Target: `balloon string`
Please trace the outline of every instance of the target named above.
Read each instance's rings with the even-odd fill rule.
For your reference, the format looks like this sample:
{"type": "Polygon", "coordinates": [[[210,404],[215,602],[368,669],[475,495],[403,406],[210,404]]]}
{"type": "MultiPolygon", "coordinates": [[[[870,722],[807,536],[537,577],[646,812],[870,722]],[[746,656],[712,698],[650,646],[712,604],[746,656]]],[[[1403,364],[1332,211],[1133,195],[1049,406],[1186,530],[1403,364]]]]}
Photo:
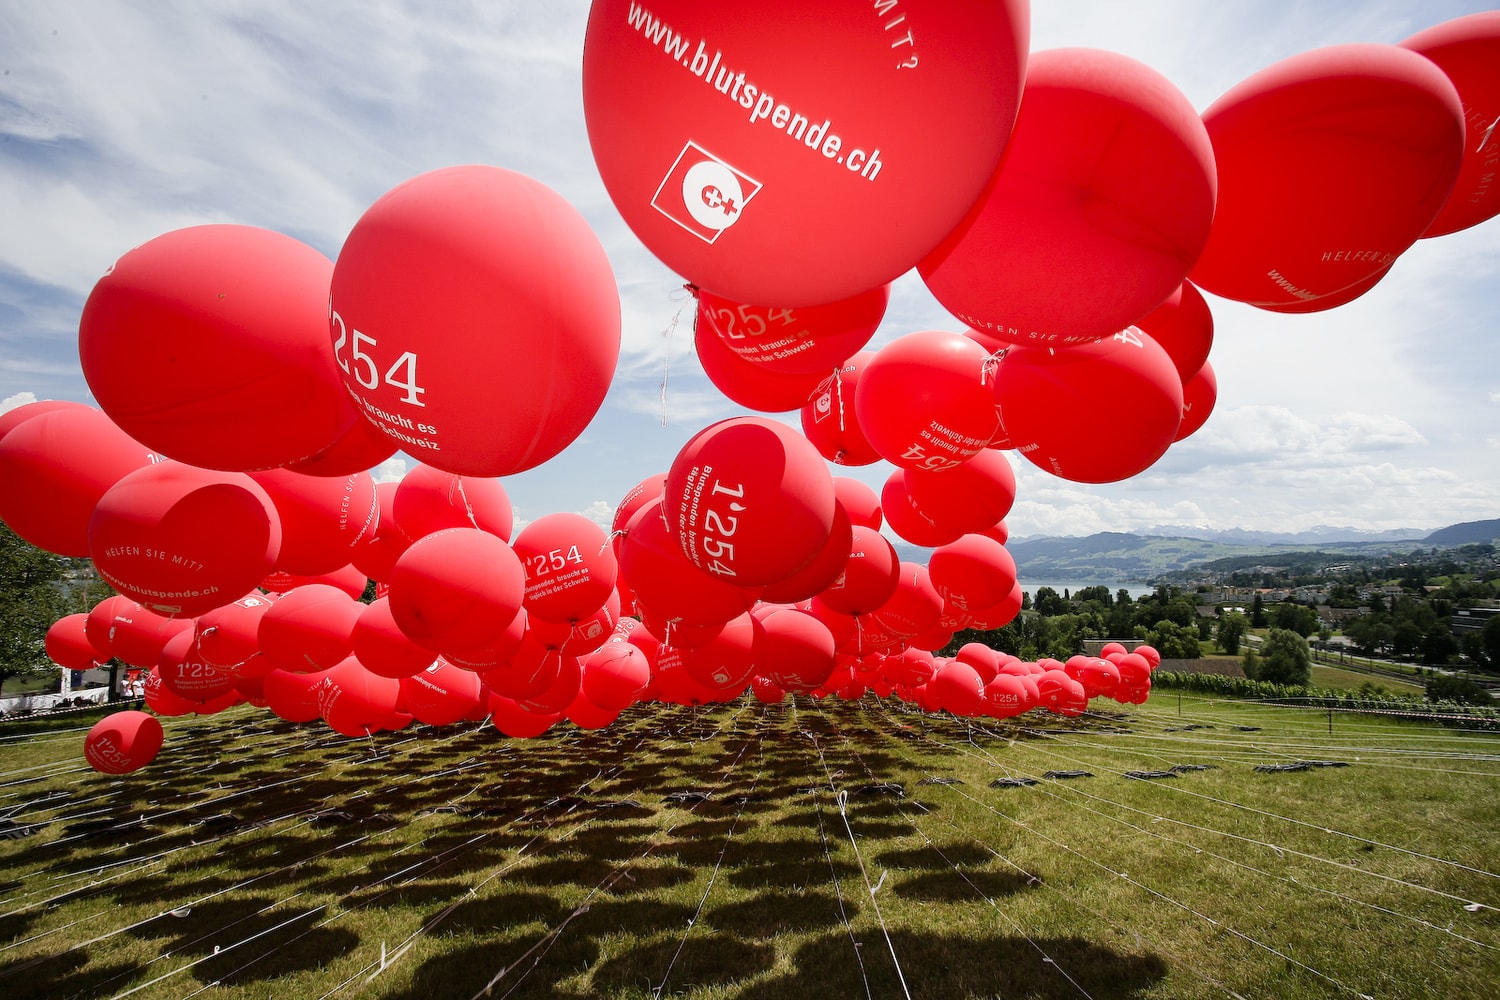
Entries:
{"type": "Polygon", "coordinates": [[[451,503],[455,489],[459,499],[463,505],[465,515],[473,527],[479,528],[472,504],[467,497],[462,476],[456,475],[450,485],[450,491],[449,498],[451,503]]]}
{"type": "Polygon", "coordinates": [[[1488,127],[1475,151],[1477,153],[1482,153],[1496,130],[1497,126],[1500,126],[1500,117],[1497,117],[1488,127]]]}
{"type": "MultiPolygon", "coordinates": [[[[678,324],[682,310],[686,308],[687,302],[685,300],[674,313],[667,327],[662,334],[666,341],[666,346],[664,354],[663,375],[660,385],[661,417],[662,426],[666,427],[668,423],[667,404],[667,391],[669,376],[670,354],[672,335],[678,324]]],[[[697,287],[688,283],[684,287],[690,294],[696,306],[697,287]]],[[[696,336],[697,312],[695,307],[694,330],[696,336]]]]}
{"type": "Polygon", "coordinates": [[[833,373],[834,383],[834,389],[837,396],[839,409],[839,429],[842,435],[846,430],[845,417],[844,398],[842,392],[842,387],[841,368],[836,366],[833,373]]]}
{"type": "Polygon", "coordinates": [[[993,377],[1001,362],[1007,352],[1008,348],[1002,348],[988,355],[981,366],[981,386],[985,385],[988,378],[993,377]]]}

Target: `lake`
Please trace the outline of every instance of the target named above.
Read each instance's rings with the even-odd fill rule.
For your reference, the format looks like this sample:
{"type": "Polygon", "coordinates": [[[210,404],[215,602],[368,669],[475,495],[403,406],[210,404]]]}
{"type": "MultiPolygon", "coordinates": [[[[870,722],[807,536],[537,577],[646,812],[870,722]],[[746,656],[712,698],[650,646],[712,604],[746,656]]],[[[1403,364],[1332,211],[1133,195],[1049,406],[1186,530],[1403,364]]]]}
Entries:
{"type": "Polygon", "coordinates": [[[1060,596],[1066,590],[1071,596],[1080,590],[1092,586],[1107,586],[1112,597],[1121,589],[1125,589],[1134,599],[1155,593],[1155,586],[1133,582],[1124,582],[1105,580],[1081,581],[1077,580],[1065,581],[1042,579],[1033,580],[1024,578],[1019,580],[1021,587],[1034,598],[1038,589],[1042,587],[1052,587],[1060,596]]]}

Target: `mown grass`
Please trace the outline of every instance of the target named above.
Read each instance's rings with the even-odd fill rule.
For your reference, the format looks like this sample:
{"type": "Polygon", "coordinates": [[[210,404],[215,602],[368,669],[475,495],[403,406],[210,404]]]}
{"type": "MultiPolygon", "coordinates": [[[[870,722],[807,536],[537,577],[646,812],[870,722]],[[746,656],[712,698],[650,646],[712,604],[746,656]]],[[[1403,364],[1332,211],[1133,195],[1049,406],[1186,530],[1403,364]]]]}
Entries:
{"type": "Polygon", "coordinates": [[[704,709],[641,706],[600,732],[560,725],[539,740],[513,741],[486,727],[419,729],[355,741],[239,708],[214,719],[166,719],[168,742],[156,763],[125,778],[96,775],[81,762],[82,728],[0,739],[0,816],[31,835],[0,841],[0,996],[285,997],[598,997],[792,998],[897,997],[1494,997],[1500,989],[1500,880],[1492,857],[1500,818],[1500,741],[1406,721],[1308,712],[1188,696],[1095,713],[1073,720],[1037,714],[989,725],[914,713],[894,701],[740,703],[704,709]],[[1271,774],[1253,768],[1302,760],[1347,764],[1271,774]],[[991,787],[996,778],[1035,779],[1033,785],[991,787]]]}
{"type": "Polygon", "coordinates": [[[1384,675],[1375,675],[1315,663],[1311,667],[1311,687],[1334,690],[1360,691],[1367,688],[1382,689],[1392,695],[1399,695],[1421,697],[1425,695],[1425,688],[1422,684],[1409,682],[1384,675]]]}

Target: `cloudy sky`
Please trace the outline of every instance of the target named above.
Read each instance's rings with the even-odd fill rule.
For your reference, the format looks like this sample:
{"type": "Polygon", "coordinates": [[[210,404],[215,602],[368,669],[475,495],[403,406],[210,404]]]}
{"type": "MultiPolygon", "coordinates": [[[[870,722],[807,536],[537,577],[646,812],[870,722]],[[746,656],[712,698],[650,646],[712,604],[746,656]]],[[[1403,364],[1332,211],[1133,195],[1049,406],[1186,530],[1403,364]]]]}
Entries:
{"type": "MultiPolygon", "coordinates": [[[[0,8],[0,394],[6,408],[37,397],[91,401],[76,354],[77,320],[92,283],[125,250],[169,230],[213,221],[257,225],[295,236],[334,258],[361,212],[390,187],[425,171],[460,163],[490,163],[526,174],[554,188],[584,214],[608,251],[624,305],[623,349],[612,390],[598,418],[570,448],[540,468],[505,480],[520,519],[555,511],[585,511],[604,521],[632,484],[667,468],[682,442],[707,423],[743,412],[712,388],[692,355],[691,310],[679,278],[654,259],[623,223],[600,183],[585,132],[579,71],[588,6],[584,0],[500,0],[471,4],[364,0],[300,5],[232,0],[204,3],[8,0],[0,8]]],[[[1080,487],[1016,461],[1019,497],[1008,521],[1012,536],[1140,530],[1161,524],[1291,531],[1322,525],[1426,529],[1500,514],[1500,219],[1464,232],[1417,243],[1372,292],[1337,310],[1302,316],[1273,314],[1212,297],[1219,403],[1207,425],[1139,477],[1107,486],[1080,487]]],[[[1346,41],[1397,42],[1426,27],[1486,6],[1452,0],[1349,1],[1043,0],[1033,5],[1032,49],[1090,45],[1133,56],[1171,79],[1199,110],[1256,70],[1300,51],[1346,41]]],[[[918,329],[961,329],[912,274],[900,279],[873,347],[918,329]]],[[[844,471],[878,487],[891,469],[883,465],[844,471]]]]}

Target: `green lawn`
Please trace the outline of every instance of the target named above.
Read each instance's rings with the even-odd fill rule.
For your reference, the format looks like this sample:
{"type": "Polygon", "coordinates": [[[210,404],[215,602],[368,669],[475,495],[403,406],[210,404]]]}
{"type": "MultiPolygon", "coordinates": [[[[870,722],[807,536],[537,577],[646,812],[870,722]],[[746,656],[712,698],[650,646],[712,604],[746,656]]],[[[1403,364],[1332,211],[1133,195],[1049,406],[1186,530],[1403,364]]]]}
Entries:
{"type": "Polygon", "coordinates": [[[1421,697],[1425,694],[1425,689],[1421,684],[1408,682],[1394,678],[1338,668],[1338,667],[1315,664],[1311,667],[1311,687],[1339,690],[1358,691],[1366,684],[1381,688],[1394,695],[1409,695],[1421,697]]]}
{"type": "Polygon", "coordinates": [[[1173,692],[1138,708],[1095,702],[1098,713],[1071,721],[1038,713],[988,726],[910,712],[897,702],[737,704],[701,709],[637,707],[605,731],[559,725],[539,740],[513,741],[486,727],[421,729],[348,741],[319,726],[294,727],[245,707],[212,719],[170,719],[160,759],[122,779],[89,772],[81,759],[82,728],[17,735],[0,725],[0,813],[20,837],[0,841],[0,997],[190,997],[474,997],[490,985],[492,997],[1026,997],[1494,997],[1500,989],[1500,883],[1493,848],[1500,821],[1500,738],[1425,725],[1205,699],[1173,692]],[[1325,765],[1269,774],[1254,768],[1302,760],[1325,765]],[[1035,779],[1033,784],[992,788],[996,779],[1035,779]]]}

